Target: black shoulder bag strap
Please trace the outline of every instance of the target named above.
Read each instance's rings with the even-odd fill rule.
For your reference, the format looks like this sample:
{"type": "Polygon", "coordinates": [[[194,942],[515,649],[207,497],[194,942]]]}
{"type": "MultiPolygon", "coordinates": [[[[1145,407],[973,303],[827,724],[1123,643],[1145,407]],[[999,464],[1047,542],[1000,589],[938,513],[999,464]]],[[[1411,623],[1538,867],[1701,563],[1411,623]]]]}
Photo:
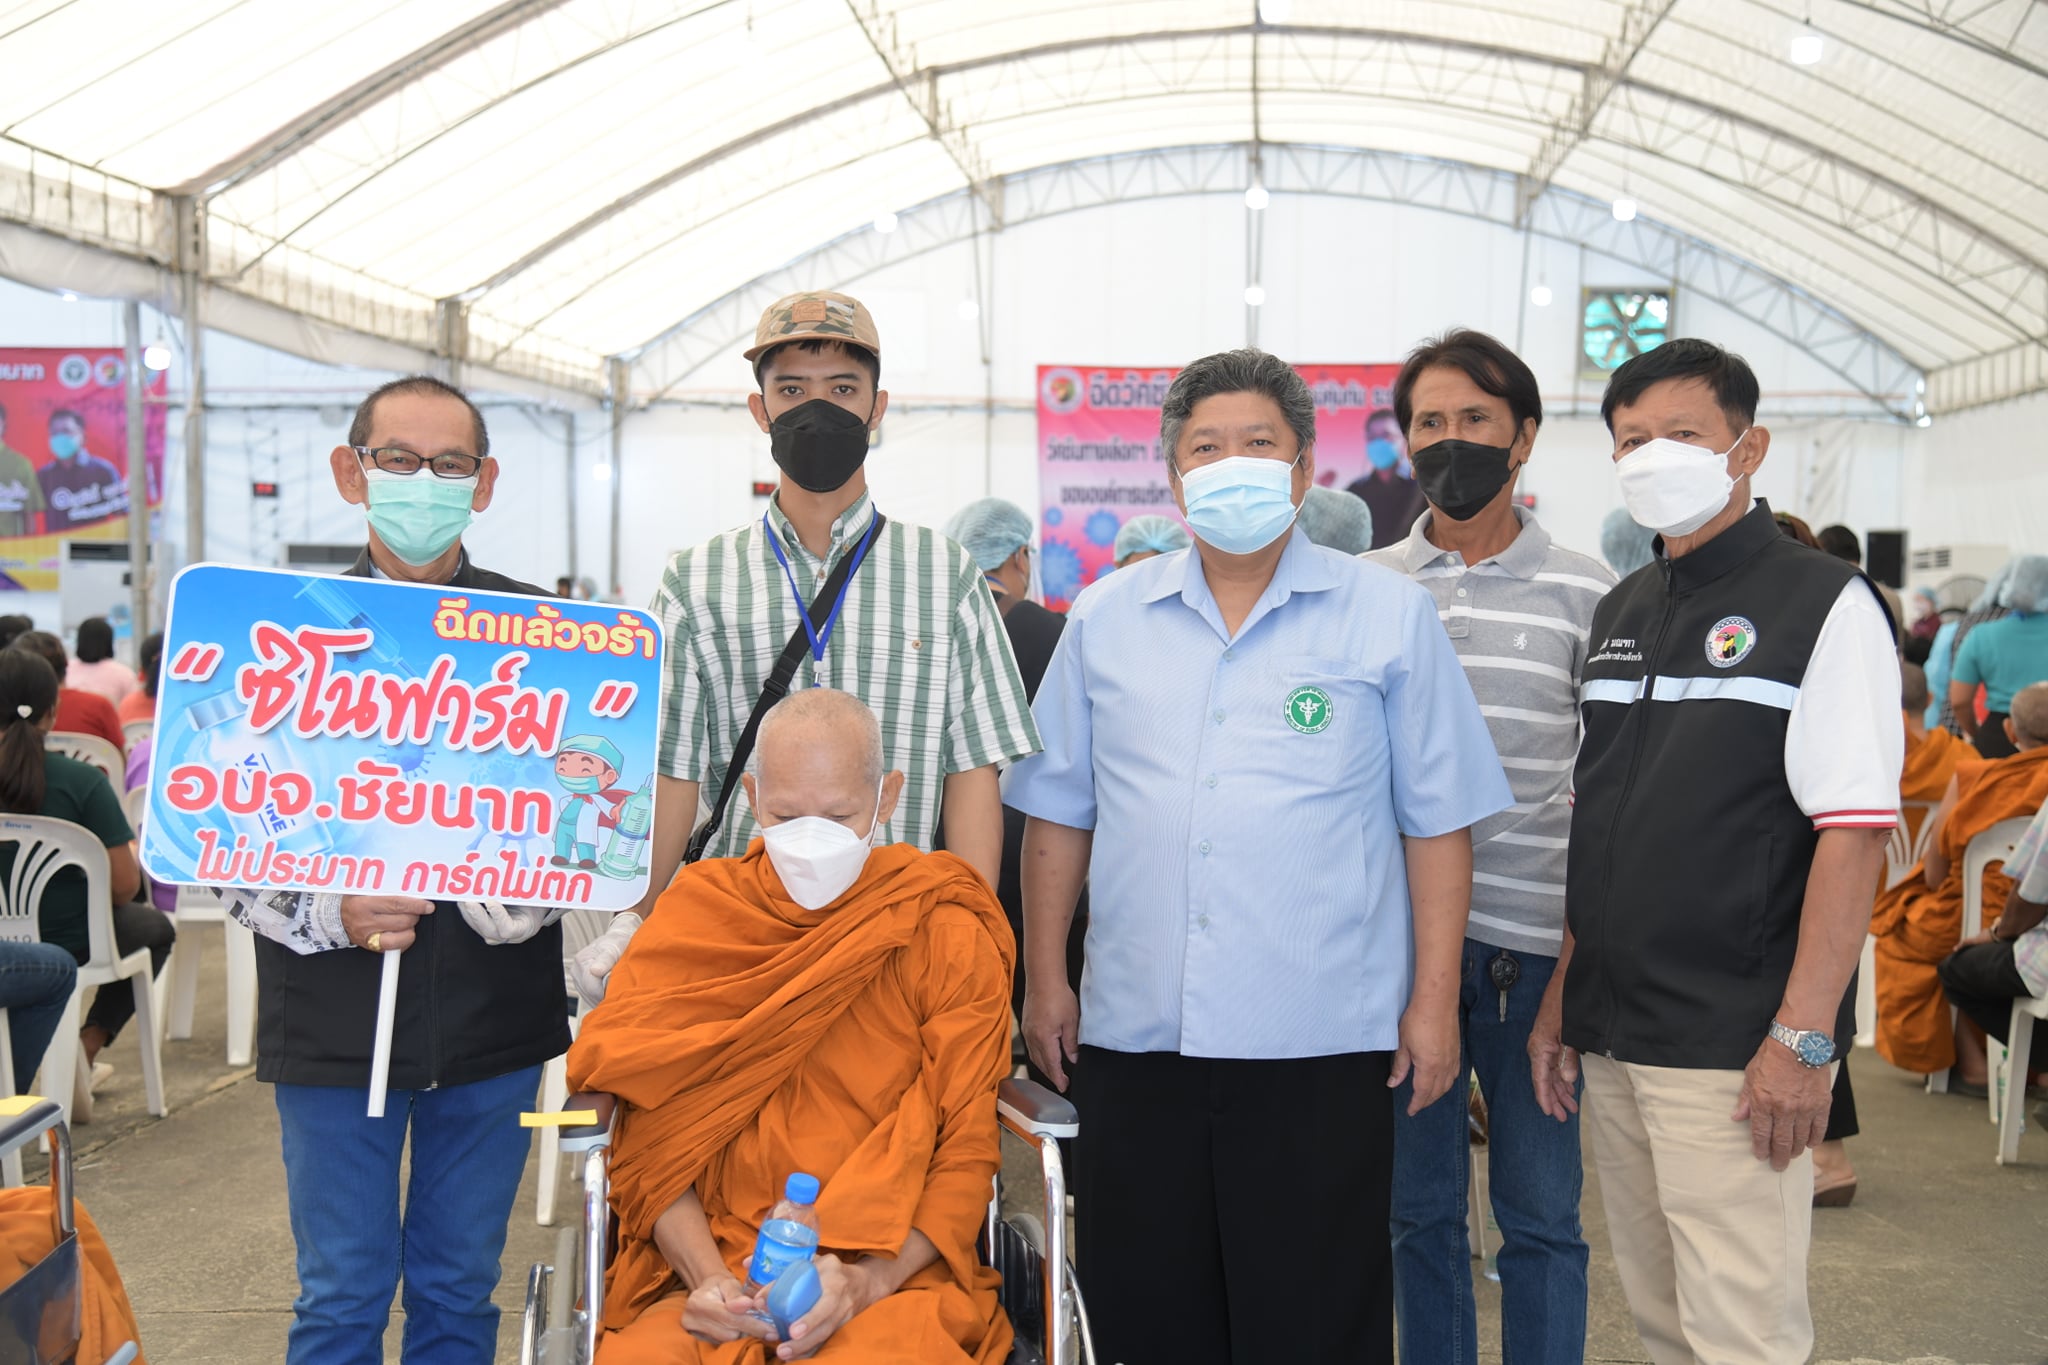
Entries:
{"type": "MultiPolygon", "coordinates": [[[[686,865],[699,861],[717,833],[751,756],[764,715],[788,694],[790,684],[809,646],[811,632],[822,629],[830,618],[834,604],[858,564],[866,559],[853,545],[832,570],[809,607],[809,630],[801,620],[774,666],[738,738],[709,818],[690,840],[684,859],[686,865]]],[[[878,508],[874,513],[868,536],[878,539],[886,519],[878,508]]]]}

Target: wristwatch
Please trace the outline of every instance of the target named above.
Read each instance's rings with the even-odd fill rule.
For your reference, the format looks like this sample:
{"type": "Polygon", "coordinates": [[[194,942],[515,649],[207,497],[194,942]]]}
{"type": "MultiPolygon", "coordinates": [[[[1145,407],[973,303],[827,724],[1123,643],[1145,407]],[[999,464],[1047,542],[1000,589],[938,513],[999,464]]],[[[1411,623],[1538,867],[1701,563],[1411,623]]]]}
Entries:
{"type": "Polygon", "coordinates": [[[1826,1032],[1811,1030],[1794,1030],[1775,1020],[1769,1026],[1769,1036],[1790,1049],[1800,1064],[1810,1069],[1817,1069],[1828,1065],[1835,1055],[1834,1040],[1826,1032]]]}

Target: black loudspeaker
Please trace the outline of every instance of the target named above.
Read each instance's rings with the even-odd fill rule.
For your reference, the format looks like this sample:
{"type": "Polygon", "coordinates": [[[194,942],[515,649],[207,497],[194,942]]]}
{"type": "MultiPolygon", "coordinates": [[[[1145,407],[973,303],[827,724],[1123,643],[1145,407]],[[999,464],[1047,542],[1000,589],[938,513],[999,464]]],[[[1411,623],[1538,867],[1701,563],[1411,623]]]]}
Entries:
{"type": "Polygon", "coordinates": [[[1867,532],[1865,540],[1865,570],[1870,577],[1881,583],[1900,590],[1905,587],[1907,533],[1903,531],[1873,531],[1867,532]]]}

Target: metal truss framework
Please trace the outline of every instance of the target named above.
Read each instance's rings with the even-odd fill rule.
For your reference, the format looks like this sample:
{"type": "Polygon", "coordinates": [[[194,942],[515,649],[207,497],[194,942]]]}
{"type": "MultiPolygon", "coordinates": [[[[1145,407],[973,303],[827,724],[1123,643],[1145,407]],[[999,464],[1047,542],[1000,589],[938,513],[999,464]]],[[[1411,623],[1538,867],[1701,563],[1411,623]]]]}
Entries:
{"type": "MultiPolygon", "coordinates": [[[[1715,286],[1754,303],[1794,288],[1772,274],[1837,279],[1845,253],[1861,265],[1903,262],[1922,283],[2007,344],[1988,353],[1915,309],[1908,289],[1894,305],[1923,358],[1941,361],[1930,394],[2005,396],[2013,384],[2043,387],[2035,357],[2048,337],[2048,266],[1953,208],[1884,174],[1882,148],[1851,158],[1734,110],[1630,79],[1629,66],[1672,0],[1636,0],[1597,63],[1583,64],[1523,49],[1359,27],[1247,25],[1210,30],[1116,35],[920,68],[871,0],[846,0],[889,75],[887,81],[790,121],[795,124],[869,101],[908,101],[997,225],[1029,220],[1022,204],[1049,179],[1079,179],[1087,165],[1128,167],[1201,158],[1198,150],[1151,152],[997,176],[988,170],[1005,129],[1056,112],[1166,96],[1246,94],[1242,55],[1253,39],[1289,60],[1260,65],[1260,100],[1290,95],[1356,98],[1366,110],[1423,106],[1457,123],[1476,151],[1493,129],[1503,170],[1461,164],[1444,173],[1511,185],[1508,212],[1478,215],[1554,235],[1606,232],[1590,212],[1557,224],[1558,204],[1593,202],[1550,186],[1561,168],[1629,155],[1758,196],[1825,230],[1826,249],[1749,233],[1759,290],[1724,276],[1715,286]],[[1546,129],[1533,158],[1515,147],[1546,129]]],[[[621,10],[608,32],[575,26],[548,0],[513,0],[261,141],[222,167],[192,211],[208,238],[207,281],[336,325],[446,354],[452,366],[479,365],[586,394],[604,391],[602,359],[546,335],[531,317],[491,315],[492,301],[564,252],[591,247],[605,228],[662,190],[760,148],[762,129],[663,174],[453,298],[430,298],[297,248],[292,233],[465,122],[574,65],[673,23],[621,10]],[[465,51],[516,26],[525,50],[454,124],[440,124],[404,76],[465,51]],[[305,209],[246,200],[258,171],[312,141],[321,141],[305,209]],[[360,126],[360,137],[335,148],[321,135],[360,126]],[[381,106],[375,138],[359,115],[366,103],[381,106]],[[281,226],[260,231],[241,220],[268,216],[281,226]]],[[[169,197],[0,138],[0,216],[160,265],[179,258],[169,197]]],[[[1858,0],[1864,7],[2027,63],[2016,47],[2032,6],[2021,0],[1858,0]]],[[[852,233],[820,251],[900,260],[949,196],[902,215],[898,234],[852,233]]],[[[735,299],[758,297],[757,280],[731,291],[633,354],[659,358],[735,299]]],[[[581,269],[598,282],[629,270],[649,247],[625,234],[581,269]]],[[[729,204],[704,194],[662,230],[672,242],[729,204]]],[[[1899,392],[1883,377],[1845,355],[1845,377],[1872,395],[1899,392]]],[[[1445,164],[1366,150],[1317,153],[1382,166],[1445,164]]],[[[1788,311],[1769,324],[1803,344],[1813,332],[1806,312],[1788,311]]],[[[1736,259],[1696,239],[1659,227],[1704,262],[1736,259]]],[[[1264,170],[1271,188],[1325,191],[1281,184],[1278,166],[1264,170]]],[[[1299,167],[1305,147],[1270,157],[1299,167]]],[[[1244,185],[1241,152],[1229,172],[1244,185]]]]}
{"type": "MultiPolygon", "coordinates": [[[[1893,348],[1804,291],[1718,248],[1650,220],[1617,223],[1606,203],[1553,187],[1527,213],[1526,230],[1575,244],[1660,275],[1751,320],[1817,358],[1883,412],[1905,421],[1911,416],[1921,372],[1893,348]]],[[[845,283],[975,236],[974,202],[963,189],[901,214],[895,233],[855,232],[728,293],[634,354],[634,400],[643,405],[668,396],[708,361],[729,356],[752,332],[762,307],[793,288],[845,283]]],[[[1370,200],[1433,209],[1514,228],[1522,216],[1516,176],[1459,163],[1349,149],[1267,144],[1259,148],[1265,182],[1272,192],[1370,200]]],[[[1005,221],[1011,225],[1123,202],[1188,195],[1243,193],[1250,147],[1234,145],[1160,150],[1051,166],[1001,180],[1005,221]]]]}

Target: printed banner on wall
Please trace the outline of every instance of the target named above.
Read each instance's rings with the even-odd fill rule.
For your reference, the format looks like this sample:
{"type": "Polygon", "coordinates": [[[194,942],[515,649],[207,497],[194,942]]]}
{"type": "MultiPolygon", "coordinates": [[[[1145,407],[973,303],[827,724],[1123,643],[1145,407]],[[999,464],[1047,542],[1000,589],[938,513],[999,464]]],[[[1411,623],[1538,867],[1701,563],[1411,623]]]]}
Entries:
{"type": "MultiPolygon", "coordinates": [[[[120,349],[48,348],[0,348],[0,590],[57,591],[63,542],[68,538],[125,541],[130,498],[124,352],[120,349]]],[[[146,505],[161,506],[166,411],[160,401],[145,405],[146,505]]],[[[149,374],[145,391],[160,400],[166,392],[165,374],[149,374]]]]}
{"type": "Polygon", "coordinates": [[[630,909],[645,892],[657,749],[662,636],[652,616],[617,606],[207,564],[184,569],[172,585],[142,858],[152,878],[171,883],[503,901],[598,910],[630,909]]]}
{"type": "MultiPolygon", "coordinates": [[[[1038,369],[1038,429],[1042,512],[1040,574],[1047,606],[1063,611],[1080,590],[1113,569],[1111,551],[1118,530],[1132,517],[1149,514],[1179,518],[1159,441],[1160,408],[1177,368],[1046,366],[1038,369]]],[[[1404,474],[1407,468],[1405,444],[1390,411],[1392,385],[1400,367],[1393,364],[1305,364],[1296,367],[1313,389],[1317,405],[1316,481],[1324,487],[1347,488],[1388,458],[1404,474]]]]}

